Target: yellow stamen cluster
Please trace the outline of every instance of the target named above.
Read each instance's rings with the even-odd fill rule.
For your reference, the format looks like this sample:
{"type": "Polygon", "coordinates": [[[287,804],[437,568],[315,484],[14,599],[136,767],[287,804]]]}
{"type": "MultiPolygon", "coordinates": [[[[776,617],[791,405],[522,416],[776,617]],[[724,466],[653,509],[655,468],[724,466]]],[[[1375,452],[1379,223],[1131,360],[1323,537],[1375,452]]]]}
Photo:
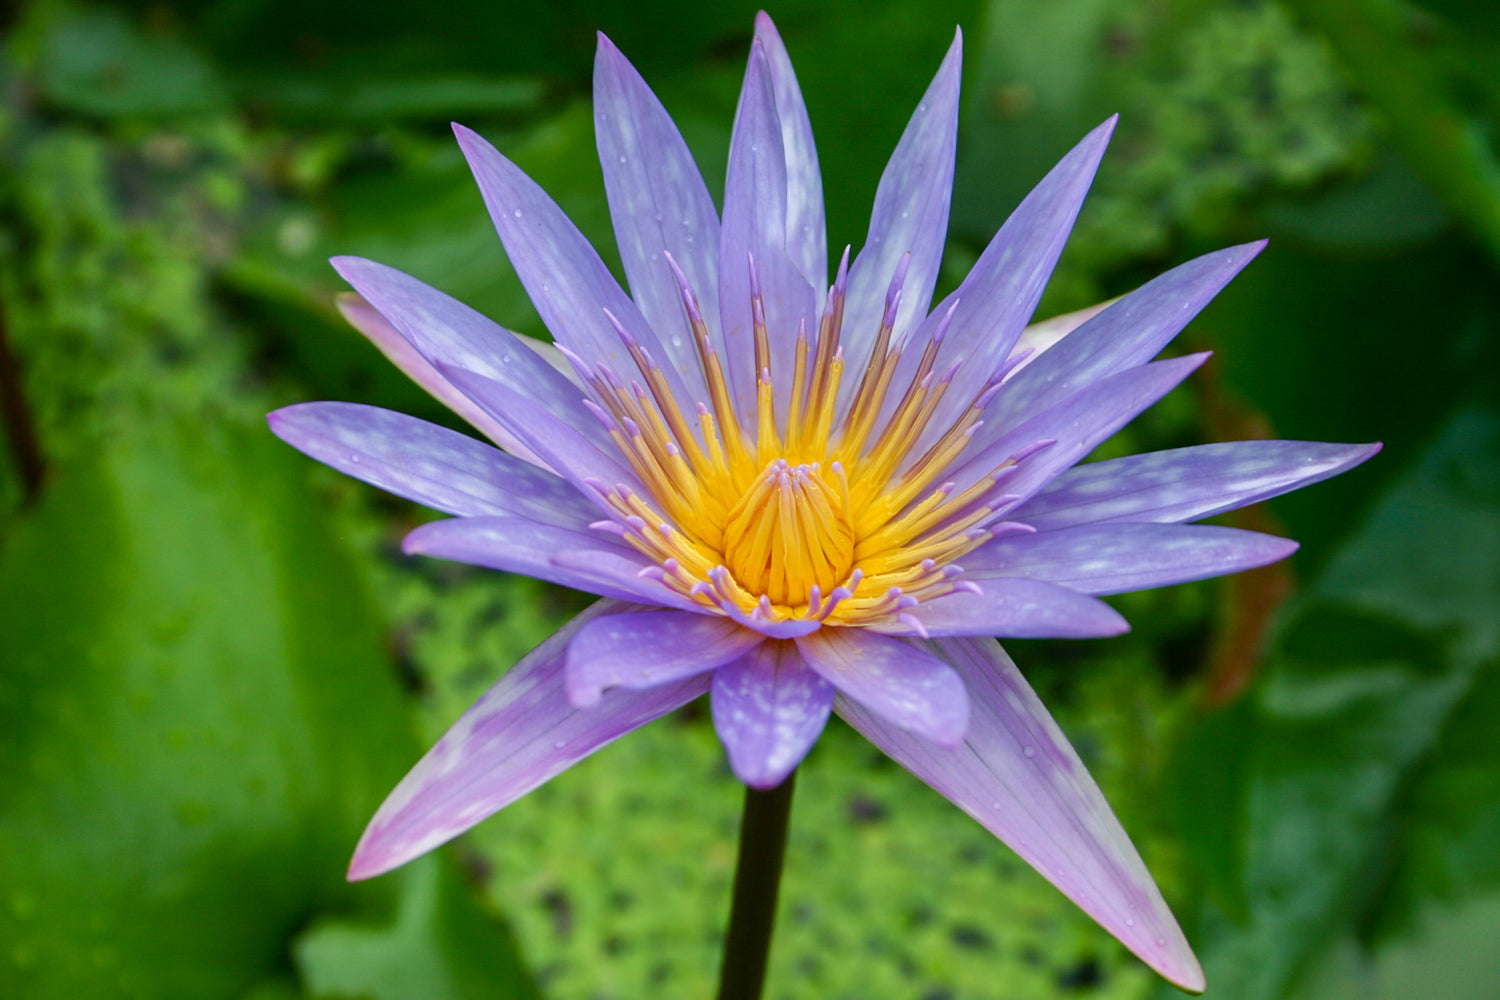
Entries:
{"type": "Polygon", "coordinates": [[[996,486],[1014,463],[1008,461],[964,490],[936,481],[968,443],[995,385],[987,386],[949,429],[919,455],[914,452],[953,377],[934,370],[944,330],[932,338],[899,400],[890,392],[902,353],[891,338],[902,273],[898,271],[869,363],[849,402],[838,402],[845,363],[841,345],[847,253],[812,342],[799,330],[788,397],[780,407],[772,389],[772,354],[753,262],[750,270],[756,374],[755,433],[735,406],[721,361],[688,282],[676,271],[709,397],[691,422],[681,410],[661,370],[627,333],[619,331],[642,378],[627,385],[605,368],[581,372],[599,403],[599,415],[645,492],[600,484],[599,491],[615,517],[612,528],[660,567],[659,580],[703,606],[760,623],[809,618],[829,625],[911,628],[910,607],[955,589],[956,559],[993,536],[996,486]]]}

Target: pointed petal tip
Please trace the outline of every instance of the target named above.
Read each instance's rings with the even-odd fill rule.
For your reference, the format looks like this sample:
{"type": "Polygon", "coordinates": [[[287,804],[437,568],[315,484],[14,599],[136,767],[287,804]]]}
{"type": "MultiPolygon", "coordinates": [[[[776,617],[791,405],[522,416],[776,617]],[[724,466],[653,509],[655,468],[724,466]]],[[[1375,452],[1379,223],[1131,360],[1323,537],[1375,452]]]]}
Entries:
{"type": "Polygon", "coordinates": [[[353,295],[359,301],[351,301],[346,297],[351,293],[344,293],[343,302],[336,298],[335,303],[347,318],[349,307],[358,308],[361,303],[373,309],[373,305],[360,289],[361,285],[375,282],[392,274],[395,269],[375,261],[355,255],[339,255],[329,258],[329,263],[338,275],[356,289],[353,295]]]}
{"type": "Polygon", "coordinates": [[[401,541],[401,550],[404,555],[409,556],[422,555],[426,553],[425,544],[431,525],[445,523],[446,519],[438,521],[429,522],[414,529],[406,534],[401,541]]]}
{"type": "Polygon", "coordinates": [[[945,55],[942,67],[939,72],[948,67],[950,63],[961,63],[963,44],[963,35],[961,26],[956,25],[953,39],[945,55]]]}
{"type": "Polygon", "coordinates": [[[486,149],[493,150],[493,146],[476,131],[458,122],[449,123],[456,140],[465,156],[471,163],[476,155],[482,155],[486,149]]]}
{"type": "Polygon", "coordinates": [[[391,857],[376,849],[370,844],[371,832],[368,828],[357,845],[346,872],[346,880],[350,882],[364,881],[385,874],[405,863],[408,859],[391,857]]]}
{"type": "Polygon", "coordinates": [[[1098,601],[1090,628],[1081,631],[1075,638],[1111,638],[1129,633],[1132,629],[1131,623],[1117,610],[1106,602],[1098,601]]]}
{"type": "Polygon", "coordinates": [[[1076,145],[1075,151],[1083,153],[1091,158],[1096,162],[1101,159],[1111,140],[1120,118],[1119,113],[1115,113],[1093,129],[1076,145]]]}
{"type": "Polygon", "coordinates": [[[1181,965],[1164,963],[1160,966],[1153,964],[1153,968],[1175,986],[1193,995],[1200,995],[1206,991],[1206,976],[1200,964],[1189,947],[1183,956],[1174,956],[1181,960],[1181,965]]]}
{"type": "Polygon", "coordinates": [[[622,64],[626,66],[630,65],[628,59],[615,43],[602,31],[596,31],[596,47],[595,64],[596,72],[605,68],[616,68],[622,64]]]}
{"type": "Polygon", "coordinates": [[[329,258],[329,264],[339,275],[347,280],[349,276],[348,271],[357,271],[361,265],[371,263],[365,259],[354,255],[335,255],[329,258]]]}
{"type": "Polygon", "coordinates": [[[1191,372],[1202,366],[1213,354],[1210,350],[1186,354],[1160,363],[1167,364],[1175,363],[1187,368],[1191,372]]]}

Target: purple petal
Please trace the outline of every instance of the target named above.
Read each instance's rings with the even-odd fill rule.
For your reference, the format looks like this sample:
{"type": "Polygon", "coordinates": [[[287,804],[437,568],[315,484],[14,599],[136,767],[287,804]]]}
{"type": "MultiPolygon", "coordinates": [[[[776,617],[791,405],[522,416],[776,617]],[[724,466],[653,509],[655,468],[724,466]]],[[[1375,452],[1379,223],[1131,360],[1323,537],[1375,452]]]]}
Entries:
{"type": "Polygon", "coordinates": [[[763,45],[780,126],[786,165],[786,251],[803,278],[820,294],[827,277],[826,227],[820,169],[813,133],[804,100],[787,51],[769,15],[762,11],[755,17],[755,38],[763,45]]]}
{"type": "Polygon", "coordinates": [[[719,283],[725,365],[737,412],[746,428],[755,427],[757,370],[755,361],[750,260],[753,256],[762,296],[770,351],[772,382],[777,400],[788,399],[799,325],[804,324],[810,340],[816,331],[816,293],[788,251],[798,236],[789,230],[788,167],[776,102],[775,86],[763,41],[753,43],[731,139],[721,237],[719,283]]]}
{"type": "Polygon", "coordinates": [[[424,525],[406,535],[402,551],[473,564],[496,570],[526,575],[623,601],[657,603],[662,585],[647,577],[628,576],[612,582],[602,582],[596,575],[580,572],[558,563],[557,555],[570,551],[586,553],[588,559],[611,558],[627,562],[642,571],[653,565],[642,556],[600,534],[568,529],[514,517],[470,517],[441,520],[424,525]]]}
{"type": "Polygon", "coordinates": [[[1087,307],[1030,324],[1022,332],[1011,352],[1010,360],[1015,359],[1008,377],[1013,378],[1018,372],[1031,364],[1041,355],[1112,304],[1116,300],[1107,300],[1087,307]]]}
{"type": "Polygon", "coordinates": [[[1026,535],[1010,535],[985,544],[962,558],[966,578],[980,580],[990,577],[1025,577],[1055,583],[1085,594],[1104,595],[1147,589],[1243,571],[1277,561],[1297,550],[1296,541],[1227,527],[1196,525],[1118,523],[1102,525],[1086,525],[1026,535]]]}
{"type": "Polygon", "coordinates": [[[1106,377],[1040,413],[996,439],[948,476],[963,489],[996,469],[1001,463],[1037,442],[1054,442],[1021,461],[1020,468],[1004,482],[1005,494],[1027,499],[1179,384],[1208,357],[1207,352],[1151,363],[1106,377]]]}
{"type": "Polygon", "coordinates": [[[528,462],[545,467],[544,463],[475,404],[444,379],[434,366],[373,306],[357,293],[341,293],[334,301],[345,319],[371,341],[402,372],[499,446],[528,462]]]}
{"type": "Polygon", "coordinates": [[[924,347],[952,308],[946,357],[964,360],[920,447],[941,434],[972,401],[1008,356],[1034,310],[1074,222],[1117,121],[1113,117],[1092,131],[1048,173],[1010,216],[958,288],[933,311],[915,334],[914,348],[904,354],[893,383],[899,392],[909,383],[924,347]]]}
{"type": "MultiPolygon", "coordinates": [[[[889,284],[904,254],[911,253],[893,329],[899,337],[925,316],[939,272],[946,235],[954,173],[963,37],[957,32],[947,55],[910,120],[882,176],[876,196],[865,244],[851,267],[843,330],[848,372],[862,372],[867,365],[882,318],[889,284]]],[[[846,376],[840,395],[846,402],[860,380],[846,376]]]]}
{"type": "Polygon", "coordinates": [[[619,454],[612,441],[601,448],[592,437],[582,434],[569,424],[552,420],[549,412],[509,386],[474,372],[438,364],[439,371],[524,444],[587,497],[595,496],[587,484],[592,479],[609,485],[626,484],[639,491],[643,489],[634,474],[613,457],[619,454]]]}
{"type": "Polygon", "coordinates": [[[593,709],[577,710],[568,701],[564,682],[566,650],[570,641],[585,624],[619,607],[600,601],[525,657],[469,709],[395,788],[370,823],[357,847],[348,874],[353,881],[381,874],[441,845],[617,738],[689,702],[706,691],[710,680],[704,675],[645,691],[612,690],[593,709]]]}
{"type": "Polygon", "coordinates": [[[807,635],[820,630],[823,626],[819,619],[793,617],[774,619],[762,614],[757,607],[747,612],[730,601],[722,606],[723,613],[744,627],[758,632],[767,638],[780,639],[792,639],[807,635]]]}
{"type": "Polygon", "coordinates": [[[913,612],[930,636],[975,636],[1011,638],[1100,638],[1128,632],[1129,624],[1112,607],[1096,598],[1047,581],[1014,577],[994,577],[979,582],[980,594],[962,590],[921,603],[913,612]]]}
{"type": "Polygon", "coordinates": [[[1076,392],[1112,374],[1142,365],[1156,355],[1266,244],[1261,241],[1205,255],[1169,271],[1112,304],[1030,364],[1013,374],[984,412],[984,425],[975,440],[979,445],[991,440],[1032,415],[1063,401],[1076,392]]]}
{"type": "Polygon", "coordinates": [[[568,693],[573,704],[583,708],[597,703],[605,690],[616,686],[640,690],[679,680],[723,665],[765,641],[764,637],[720,616],[668,610],[625,613],[599,618],[585,626],[570,645],[567,666],[568,693]]]}
{"type": "Polygon", "coordinates": [[[936,746],[843,697],[836,704],[837,712],[877,746],[992,832],[1158,973],[1185,989],[1200,993],[1205,986],[1202,970],[1134,847],[1068,741],[999,644],[988,640],[957,639],[935,642],[931,647],[958,671],[970,694],[973,715],[963,744],[949,748],[936,746]]]}
{"type": "Polygon", "coordinates": [[[711,700],[713,722],[737,777],[752,788],[767,789],[776,787],[799,765],[823,730],[834,701],[835,688],[803,663],[794,643],[767,641],[714,672],[711,700]]]}
{"type": "MultiPolygon", "coordinates": [[[[334,257],[332,265],[441,375],[444,364],[478,373],[541,405],[551,416],[550,423],[563,422],[597,443],[608,444],[608,437],[580,402],[586,393],[519,341],[515,335],[464,304],[395,269],[357,257],[334,257]]],[[[498,425],[506,436],[514,437],[514,428],[490,412],[487,424],[498,425]]]]}
{"type": "Polygon", "coordinates": [[[594,73],[594,114],[596,137],[613,226],[631,293],[644,318],[660,335],[663,351],[697,399],[709,398],[677,283],[662,254],[669,253],[686,275],[706,316],[718,319],[718,214],[689,149],[664,107],[622,53],[602,33],[599,37],[594,73]]]}
{"type": "Polygon", "coordinates": [[[969,708],[964,686],[955,673],[944,662],[923,649],[899,639],[847,628],[826,628],[794,641],[805,662],[849,699],[853,699],[898,726],[940,744],[953,745],[962,739],[968,724],[969,708]]]}
{"type": "MultiPolygon", "coordinates": [[[[618,376],[628,380],[636,365],[609,317],[614,316],[624,329],[658,363],[669,357],[651,326],[621,288],[589,242],[548,195],[529,177],[476,133],[456,124],[454,129],[512,265],[545,324],[557,342],[592,364],[608,365],[618,376]]],[[[689,399],[679,371],[669,363],[661,369],[675,399],[689,399]]]]}
{"type": "Polygon", "coordinates": [[[462,516],[514,515],[581,530],[597,518],[598,510],[559,477],[457,432],[392,411],[352,403],[314,402],[285,407],[267,416],[273,432],[304,453],[348,475],[434,509],[462,516]]]}
{"type": "Polygon", "coordinates": [[[1351,445],[1285,441],[1245,441],[1207,445],[1131,456],[1083,465],[1066,471],[1042,491],[1012,512],[1013,517],[1044,530],[1081,524],[1113,521],[1180,522],[1202,519],[1264,500],[1330,477],[1358,465],[1380,451],[1380,444],[1351,445]]]}
{"type": "Polygon", "coordinates": [[[636,600],[647,604],[703,614],[705,609],[690,598],[661,582],[659,569],[653,562],[642,568],[640,555],[633,550],[596,550],[570,549],[555,553],[550,560],[553,566],[568,573],[578,584],[578,588],[592,593],[623,592],[637,594],[636,600]]]}

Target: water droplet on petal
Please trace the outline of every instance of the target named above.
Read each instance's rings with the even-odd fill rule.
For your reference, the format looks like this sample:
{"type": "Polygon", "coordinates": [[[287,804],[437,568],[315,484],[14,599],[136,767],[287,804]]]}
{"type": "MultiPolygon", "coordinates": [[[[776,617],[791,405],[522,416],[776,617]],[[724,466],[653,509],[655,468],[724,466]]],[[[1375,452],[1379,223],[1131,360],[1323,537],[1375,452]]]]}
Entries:
{"type": "Polygon", "coordinates": [[[1158,947],[1165,947],[1167,943],[1166,939],[1163,937],[1158,937],[1155,942],[1158,947]]]}
{"type": "Polygon", "coordinates": [[[622,153],[618,157],[618,163],[625,164],[629,161],[626,155],[622,153]]]}
{"type": "Polygon", "coordinates": [[[521,218],[523,214],[521,208],[515,208],[512,213],[515,218],[521,218]]]}
{"type": "Polygon", "coordinates": [[[558,740],[553,743],[554,749],[561,750],[567,746],[567,740],[558,740]]]}
{"type": "Polygon", "coordinates": [[[1135,927],[1135,920],[1132,918],[1127,918],[1126,923],[1126,927],[1135,927]]]}
{"type": "Polygon", "coordinates": [[[1028,745],[1023,747],[1023,755],[1028,759],[1033,759],[1036,755],[1036,751],[1034,747],[1028,745]]]}

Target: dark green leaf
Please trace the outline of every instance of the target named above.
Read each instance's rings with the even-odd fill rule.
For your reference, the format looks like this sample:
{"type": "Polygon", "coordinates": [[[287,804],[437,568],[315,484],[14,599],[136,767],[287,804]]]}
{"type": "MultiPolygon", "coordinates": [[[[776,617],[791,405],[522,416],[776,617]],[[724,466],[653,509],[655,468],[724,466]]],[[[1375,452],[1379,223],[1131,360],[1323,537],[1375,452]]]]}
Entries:
{"type": "Polygon", "coordinates": [[[1268,672],[1249,703],[1206,720],[1189,753],[1217,744],[1222,755],[1213,764],[1239,771],[1238,794],[1229,801],[1198,760],[1178,769],[1185,842],[1214,884],[1232,883],[1226,914],[1206,926],[1205,964],[1213,988],[1243,1000],[1271,1000],[1284,994],[1325,946],[1382,919],[1387,907],[1406,907],[1454,864],[1470,864],[1494,877],[1493,842],[1482,839],[1496,824],[1494,752],[1474,726],[1496,696],[1484,669],[1500,649],[1500,578],[1500,521],[1494,500],[1500,468],[1500,418],[1473,408],[1459,415],[1414,467],[1401,477],[1319,580],[1287,615],[1268,672]],[[1401,800],[1409,787],[1424,805],[1405,856],[1395,848],[1411,820],[1401,800]],[[1404,899],[1388,892],[1393,869],[1411,884],[1404,899]]]}
{"type": "Polygon", "coordinates": [[[164,33],[139,30],[117,11],[101,9],[80,13],[51,25],[42,46],[37,78],[45,98],[64,109],[89,115],[160,118],[209,113],[228,109],[228,94],[212,65],[182,40],[164,33]]]}
{"type": "Polygon", "coordinates": [[[378,926],[348,921],[329,921],[318,924],[299,939],[294,952],[302,980],[310,997],[371,1000],[494,1000],[531,1000],[538,995],[516,961],[514,942],[508,930],[481,910],[474,895],[445,857],[430,856],[406,867],[399,876],[399,907],[392,922],[378,926]]]}
{"type": "Polygon", "coordinates": [[[123,417],[107,448],[58,466],[40,505],[15,527],[0,558],[0,732],[0,883],[7,893],[0,908],[0,996],[28,998],[229,998],[281,965],[293,930],[321,907],[377,904],[384,888],[348,889],[341,876],[353,843],[371,811],[413,757],[411,731],[367,596],[303,484],[304,461],[258,426],[236,426],[203,412],[195,418],[123,417]]]}

